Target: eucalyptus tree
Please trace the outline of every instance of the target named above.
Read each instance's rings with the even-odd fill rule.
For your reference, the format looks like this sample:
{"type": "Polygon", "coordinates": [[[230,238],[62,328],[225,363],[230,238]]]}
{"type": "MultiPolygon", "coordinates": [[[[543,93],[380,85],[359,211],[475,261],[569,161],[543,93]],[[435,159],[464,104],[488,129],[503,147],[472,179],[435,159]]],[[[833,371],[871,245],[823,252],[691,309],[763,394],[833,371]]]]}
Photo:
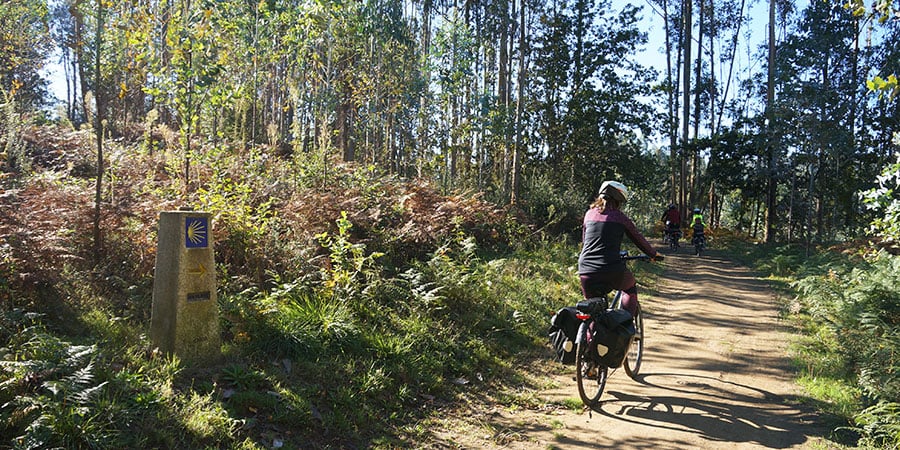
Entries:
{"type": "MultiPolygon", "coordinates": [[[[897,130],[900,123],[900,105],[897,101],[898,87],[897,76],[900,72],[900,48],[896,45],[900,40],[900,23],[893,19],[898,14],[898,7],[894,2],[883,0],[872,2],[871,11],[863,1],[856,0],[849,2],[856,16],[869,18],[883,34],[882,44],[874,46],[871,64],[873,71],[865,79],[872,108],[863,111],[862,123],[869,126],[865,129],[870,132],[863,135],[876,151],[883,168],[871,187],[861,193],[861,199],[866,206],[866,215],[862,218],[870,223],[869,231],[883,240],[887,245],[895,248],[900,240],[900,160],[897,149],[900,144],[900,134],[897,130]]],[[[887,423],[896,416],[890,411],[887,423]]]]}
{"type": "Polygon", "coordinates": [[[771,243],[774,239],[774,232],[776,212],[777,177],[774,172],[777,155],[776,144],[773,133],[775,117],[774,113],[775,103],[775,58],[776,54],[775,11],[775,0],[769,0],[768,47],[765,111],[767,142],[767,169],[769,176],[767,181],[766,200],[765,241],[771,243]]]}
{"type": "Polygon", "coordinates": [[[66,115],[69,121],[74,124],[80,124],[84,119],[84,111],[79,109],[82,104],[76,100],[79,96],[79,88],[76,77],[79,62],[76,56],[75,20],[70,11],[69,1],[60,1],[51,7],[51,34],[55,45],[60,54],[59,63],[63,71],[63,75],[66,86],[66,98],[60,100],[64,102],[66,109],[66,115]]]}
{"type": "Polygon", "coordinates": [[[47,104],[47,82],[40,73],[52,48],[52,42],[50,33],[49,8],[46,0],[23,0],[0,2],[0,70],[0,88],[7,99],[0,98],[4,102],[13,100],[22,108],[28,110],[38,108],[47,104]]]}
{"type": "MultiPolygon", "coordinates": [[[[108,99],[110,98],[109,67],[103,64],[108,60],[107,41],[107,25],[110,17],[116,15],[111,12],[113,4],[110,0],[75,0],[59,4],[54,12],[55,20],[59,21],[54,31],[57,38],[62,38],[64,44],[73,46],[69,49],[74,53],[79,81],[83,119],[91,122],[96,138],[96,167],[95,194],[93,216],[93,254],[95,262],[99,262],[102,248],[101,221],[101,213],[103,196],[103,183],[106,172],[104,149],[105,130],[108,125],[108,99]]],[[[49,39],[49,25],[45,16],[44,26],[47,30],[49,39]]],[[[35,7],[40,5],[33,3],[26,6],[35,7]]],[[[46,17],[47,12],[45,3],[43,13],[46,17]]]]}
{"type": "MultiPolygon", "coordinates": [[[[150,75],[148,48],[152,48],[148,43],[151,37],[152,17],[153,12],[148,2],[109,2],[104,9],[107,23],[103,44],[100,49],[101,57],[100,75],[103,89],[102,95],[106,103],[108,128],[115,133],[129,133],[133,124],[142,120],[147,112],[145,101],[146,94],[144,90],[150,75]]],[[[99,89],[94,88],[95,98],[99,89]]]]}
{"type": "Polygon", "coordinates": [[[516,11],[521,5],[516,0],[505,0],[496,2],[480,0],[466,3],[461,9],[478,47],[469,70],[473,75],[473,89],[469,89],[467,104],[473,155],[478,162],[476,177],[477,184],[495,195],[494,201],[505,202],[510,200],[512,189],[513,156],[515,152],[515,106],[517,89],[515,84],[521,80],[516,75],[515,56],[526,48],[516,45],[516,36],[524,30],[523,24],[519,23],[516,11]]]}
{"type": "Polygon", "coordinates": [[[612,177],[638,181],[633,162],[640,157],[641,145],[635,133],[651,136],[657,121],[651,109],[641,98],[652,96],[644,80],[653,78],[653,74],[632,59],[637,48],[646,42],[646,35],[637,28],[639,9],[629,5],[618,11],[612,11],[608,2],[575,1],[570,4],[557,3],[542,12],[542,30],[535,40],[535,65],[534,70],[537,119],[541,142],[546,151],[545,161],[561,185],[573,185],[587,194],[598,187],[603,178],[612,177]]]}
{"type": "Polygon", "coordinates": [[[896,133],[900,132],[900,103],[897,96],[897,76],[900,72],[900,48],[897,44],[900,40],[900,22],[892,20],[887,22],[881,27],[884,31],[884,44],[873,48],[873,55],[871,66],[875,69],[872,74],[873,79],[884,80],[894,80],[892,86],[887,82],[867,81],[871,91],[876,91],[878,95],[870,95],[870,100],[872,107],[867,110],[869,114],[863,121],[871,131],[872,146],[882,149],[882,154],[889,162],[894,160],[897,150],[896,133]],[[878,91],[879,85],[887,90],[878,91]]]}
{"type": "Polygon", "coordinates": [[[421,141],[414,138],[421,123],[418,118],[420,103],[426,92],[423,72],[419,61],[415,39],[416,30],[404,16],[400,2],[372,1],[364,4],[362,25],[364,40],[353,85],[353,103],[358,109],[359,123],[355,140],[361,143],[364,160],[381,165],[389,171],[406,176],[417,176],[417,159],[427,157],[417,144],[421,141]]]}
{"type": "Polygon", "coordinates": [[[152,93],[174,108],[177,114],[178,127],[182,154],[184,190],[185,194],[191,192],[191,182],[192,138],[198,134],[202,109],[221,70],[217,52],[217,33],[212,18],[213,10],[208,7],[199,7],[190,0],[175,0],[165,27],[164,44],[169,57],[166,65],[156,67],[160,85],[152,93]]]}
{"type": "Polygon", "coordinates": [[[751,4],[745,0],[715,0],[683,1],[657,0],[649,2],[654,12],[663,19],[665,38],[663,49],[666,62],[666,74],[658,89],[666,93],[666,125],[664,129],[668,139],[670,174],[670,200],[682,207],[705,202],[703,191],[715,192],[714,180],[703,175],[705,153],[697,154],[692,151],[707,147],[690,144],[692,140],[718,136],[723,128],[728,128],[728,124],[741,119],[741,105],[748,97],[738,92],[736,86],[741,86],[752,74],[747,63],[739,58],[741,46],[748,36],[751,4]]]}
{"type": "Polygon", "coordinates": [[[48,22],[48,9],[45,1],[32,0],[23,2],[0,2],[0,165],[15,172],[23,172],[29,166],[22,134],[22,118],[28,116],[45,103],[46,83],[40,76],[40,71],[50,50],[50,38],[48,22]]]}
{"type": "Polygon", "coordinates": [[[650,3],[655,13],[662,17],[664,33],[664,44],[662,50],[665,56],[666,65],[664,77],[657,89],[665,93],[666,97],[665,108],[664,128],[669,150],[668,161],[670,174],[669,179],[669,202],[673,204],[679,203],[682,210],[684,205],[679,195],[681,158],[681,153],[679,149],[678,115],[679,107],[679,96],[680,70],[682,50],[683,33],[684,29],[680,24],[682,2],[667,0],[656,0],[650,3]]]}
{"type": "Polygon", "coordinates": [[[521,184],[521,161],[524,151],[524,138],[525,132],[523,128],[526,122],[525,115],[525,86],[528,78],[526,61],[529,54],[528,35],[530,27],[527,19],[528,2],[524,0],[519,1],[518,43],[519,54],[518,61],[517,94],[515,121],[514,125],[515,131],[515,138],[511,166],[511,188],[510,203],[516,206],[520,194],[521,184]]]}
{"type": "MultiPolygon", "coordinates": [[[[809,210],[805,211],[807,231],[814,231],[817,239],[830,238],[835,230],[857,230],[860,224],[855,220],[858,203],[854,194],[862,185],[873,178],[873,171],[860,156],[866,152],[858,146],[856,139],[857,127],[855,109],[861,98],[860,67],[852,62],[860,61],[854,54],[859,29],[852,13],[840,5],[813,1],[802,13],[795,32],[785,38],[776,57],[776,82],[780,96],[774,103],[773,130],[794,144],[790,149],[808,179],[807,191],[809,210]]],[[[772,174],[783,179],[787,174],[772,174]]]]}
{"type": "Polygon", "coordinates": [[[535,61],[533,73],[535,83],[529,88],[533,97],[538,134],[543,137],[541,141],[544,159],[551,167],[562,166],[565,155],[565,142],[568,131],[563,121],[566,113],[565,99],[569,90],[569,72],[572,62],[569,46],[569,31],[572,27],[572,18],[556,2],[540,12],[540,24],[534,44],[534,57],[535,61]]]}
{"type": "Polygon", "coordinates": [[[95,199],[93,225],[94,257],[95,264],[100,264],[102,245],[100,224],[101,220],[101,204],[103,189],[103,180],[105,173],[103,143],[104,145],[104,130],[106,118],[106,97],[103,92],[101,60],[104,35],[104,24],[106,9],[110,6],[103,0],[97,0],[95,10],[95,27],[94,78],[96,109],[94,125],[95,129],[97,150],[97,168],[95,184],[95,199]]]}
{"type": "Polygon", "coordinates": [[[478,46],[471,29],[458,10],[453,10],[434,35],[433,59],[434,67],[431,72],[435,77],[434,84],[436,89],[434,102],[437,112],[433,134],[443,138],[437,143],[441,157],[439,165],[444,185],[449,187],[456,181],[461,165],[467,165],[472,158],[469,152],[473,127],[469,120],[474,119],[468,112],[475,108],[467,104],[470,100],[468,87],[476,83],[471,68],[478,52],[478,46]]]}

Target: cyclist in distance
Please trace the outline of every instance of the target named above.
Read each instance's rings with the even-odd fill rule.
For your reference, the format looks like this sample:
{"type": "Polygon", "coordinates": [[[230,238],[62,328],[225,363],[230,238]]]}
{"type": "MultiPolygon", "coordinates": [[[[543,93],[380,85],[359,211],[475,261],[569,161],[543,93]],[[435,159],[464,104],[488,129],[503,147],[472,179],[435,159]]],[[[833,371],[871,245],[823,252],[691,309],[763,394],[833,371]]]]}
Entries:
{"type": "Polygon", "coordinates": [[[696,243],[697,239],[704,239],[704,233],[706,225],[702,220],[702,216],[695,216],[692,224],[693,232],[693,242],[691,243],[696,243]]]}
{"type": "Polygon", "coordinates": [[[700,208],[694,208],[692,213],[691,224],[692,224],[699,218],[704,227],[706,226],[705,222],[703,220],[703,216],[701,212],[700,208]]]}
{"type": "Polygon", "coordinates": [[[661,219],[665,227],[664,233],[668,235],[669,234],[676,230],[679,230],[681,226],[681,217],[676,205],[671,203],[663,214],[661,219]]]}
{"type": "Polygon", "coordinates": [[[622,183],[615,181],[605,181],[599,190],[599,195],[585,214],[583,225],[582,247],[578,262],[578,271],[583,293],[585,299],[599,297],[614,289],[623,291],[622,306],[634,316],[638,306],[636,280],[620,255],[622,241],[625,234],[642,251],[654,260],[664,259],[637,229],[631,219],[620,210],[628,200],[628,190],[622,183]]]}

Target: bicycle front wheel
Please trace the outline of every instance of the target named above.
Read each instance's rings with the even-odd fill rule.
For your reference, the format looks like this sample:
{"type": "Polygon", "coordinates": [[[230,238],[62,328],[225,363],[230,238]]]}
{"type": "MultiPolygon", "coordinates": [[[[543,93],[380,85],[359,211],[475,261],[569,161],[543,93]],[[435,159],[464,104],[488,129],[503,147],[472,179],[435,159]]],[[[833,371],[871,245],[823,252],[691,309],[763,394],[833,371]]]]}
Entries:
{"type": "Polygon", "coordinates": [[[645,336],[645,332],[642,319],[643,317],[640,306],[638,303],[633,320],[636,334],[630,346],[623,365],[626,373],[630,377],[635,380],[638,375],[641,367],[645,336]]]}
{"type": "Polygon", "coordinates": [[[591,357],[586,353],[590,350],[587,342],[582,341],[578,346],[576,352],[576,378],[579,395],[585,405],[592,408],[597,405],[605,387],[608,374],[608,368],[595,363],[591,357]]]}

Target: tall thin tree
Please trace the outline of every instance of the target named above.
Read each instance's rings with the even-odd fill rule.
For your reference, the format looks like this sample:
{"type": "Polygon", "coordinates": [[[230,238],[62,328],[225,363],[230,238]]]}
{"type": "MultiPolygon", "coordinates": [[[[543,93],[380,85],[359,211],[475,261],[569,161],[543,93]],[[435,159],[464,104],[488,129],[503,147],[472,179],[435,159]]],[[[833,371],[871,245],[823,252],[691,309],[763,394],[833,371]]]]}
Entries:
{"type": "Polygon", "coordinates": [[[689,140],[691,103],[690,95],[691,91],[691,58],[692,36],[692,13],[693,5],[692,0],[684,0],[683,5],[683,22],[682,45],[684,55],[683,66],[683,113],[681,154],[680,195],[680,203],[684,205],[688,202],[686,176],[687,162],[685,153],[687,149],[687,144],[689,140]]]}
{"type": "Polygon", "coordinates": [[[95,38],[95,59],[94,96],[96,104],[95,121],[95,127],[97,147],[97,168],[93,228],[94,254],[95,262],[99,262],[102,249],[102,238],[100,226],[101,218],[102,183],[105,169],[104,164],[103,138],[104,134],[105,108],[101,77],[101,61],[104,21],[104,0],[97,0],[96,15],[97,24],[95,38]]]}
{"type": "Polygon", "coordinates": [[[775,148],[773,128],[774,124],[774,100],[775,60],[776,53],[775,40],[775,0],[769,0],[768,54],[768,61],[766,103],[767,167],[767,183],[765,233],[764,239],[766,243],[774,241],[774,226],[776,207],[776,196],[777,186],[775,170],[775,148]]]}

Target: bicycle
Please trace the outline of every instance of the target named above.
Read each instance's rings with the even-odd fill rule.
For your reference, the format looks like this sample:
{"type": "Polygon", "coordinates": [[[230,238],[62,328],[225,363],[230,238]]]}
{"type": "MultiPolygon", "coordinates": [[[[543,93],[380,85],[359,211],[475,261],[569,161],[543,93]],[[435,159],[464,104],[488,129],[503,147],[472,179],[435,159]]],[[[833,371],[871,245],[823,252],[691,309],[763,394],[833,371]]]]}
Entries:
{"type": "MultiPolygon", "coordinates": [[[[604,317],[604,315],[622,311],[622,291],[617,291],[613,298],[612,303],[608,302],[608,293],[606,296],[588,299],[577,304],[576,318],[581,321],[576,337],[576,350],[575,355],[576,379],[579,395],[584,404],[589,407],[596,405],[605,388],[606,381],[609,375],[620,367],[624,367],[626,374],[633,379],[637,378],[641,366],[645,340],[643,319],[639,303],[636,312],[632,318],[634,333],[628,344],[628,349],[623,360],[613,368],[599,361],[605,356],[594,350],[597,346],[593,345],[592,324],[604,317]],[[591,382],[596,382],[596,386],[592,386],[591,382]],[[593,356],[596,352],[600,356],[593,356]]],[[[622,257],[624,261],[637,260],[647,260],[652,259],[648,255],[629,256],[623,250],[622,257]]]]}
{"type": "Polygon", "coordinates": [[[666,228],[663,234],[663,243],[668,246],[672,251],[677,252],[679,247],[682,246],[678,244],[678,240],[681,239],[681,229],[674,227],[669,227],[669,222],[666,222],[666,228]]]}
{"type": "Polygon", "coordinates": [[[705,248],[706,241],[705,236],[701,231],[699,234],[695,234],[692,239],[692,243],[694,246],[694,252],[697,257],[701,256],[702,252],[705,248]]]}

